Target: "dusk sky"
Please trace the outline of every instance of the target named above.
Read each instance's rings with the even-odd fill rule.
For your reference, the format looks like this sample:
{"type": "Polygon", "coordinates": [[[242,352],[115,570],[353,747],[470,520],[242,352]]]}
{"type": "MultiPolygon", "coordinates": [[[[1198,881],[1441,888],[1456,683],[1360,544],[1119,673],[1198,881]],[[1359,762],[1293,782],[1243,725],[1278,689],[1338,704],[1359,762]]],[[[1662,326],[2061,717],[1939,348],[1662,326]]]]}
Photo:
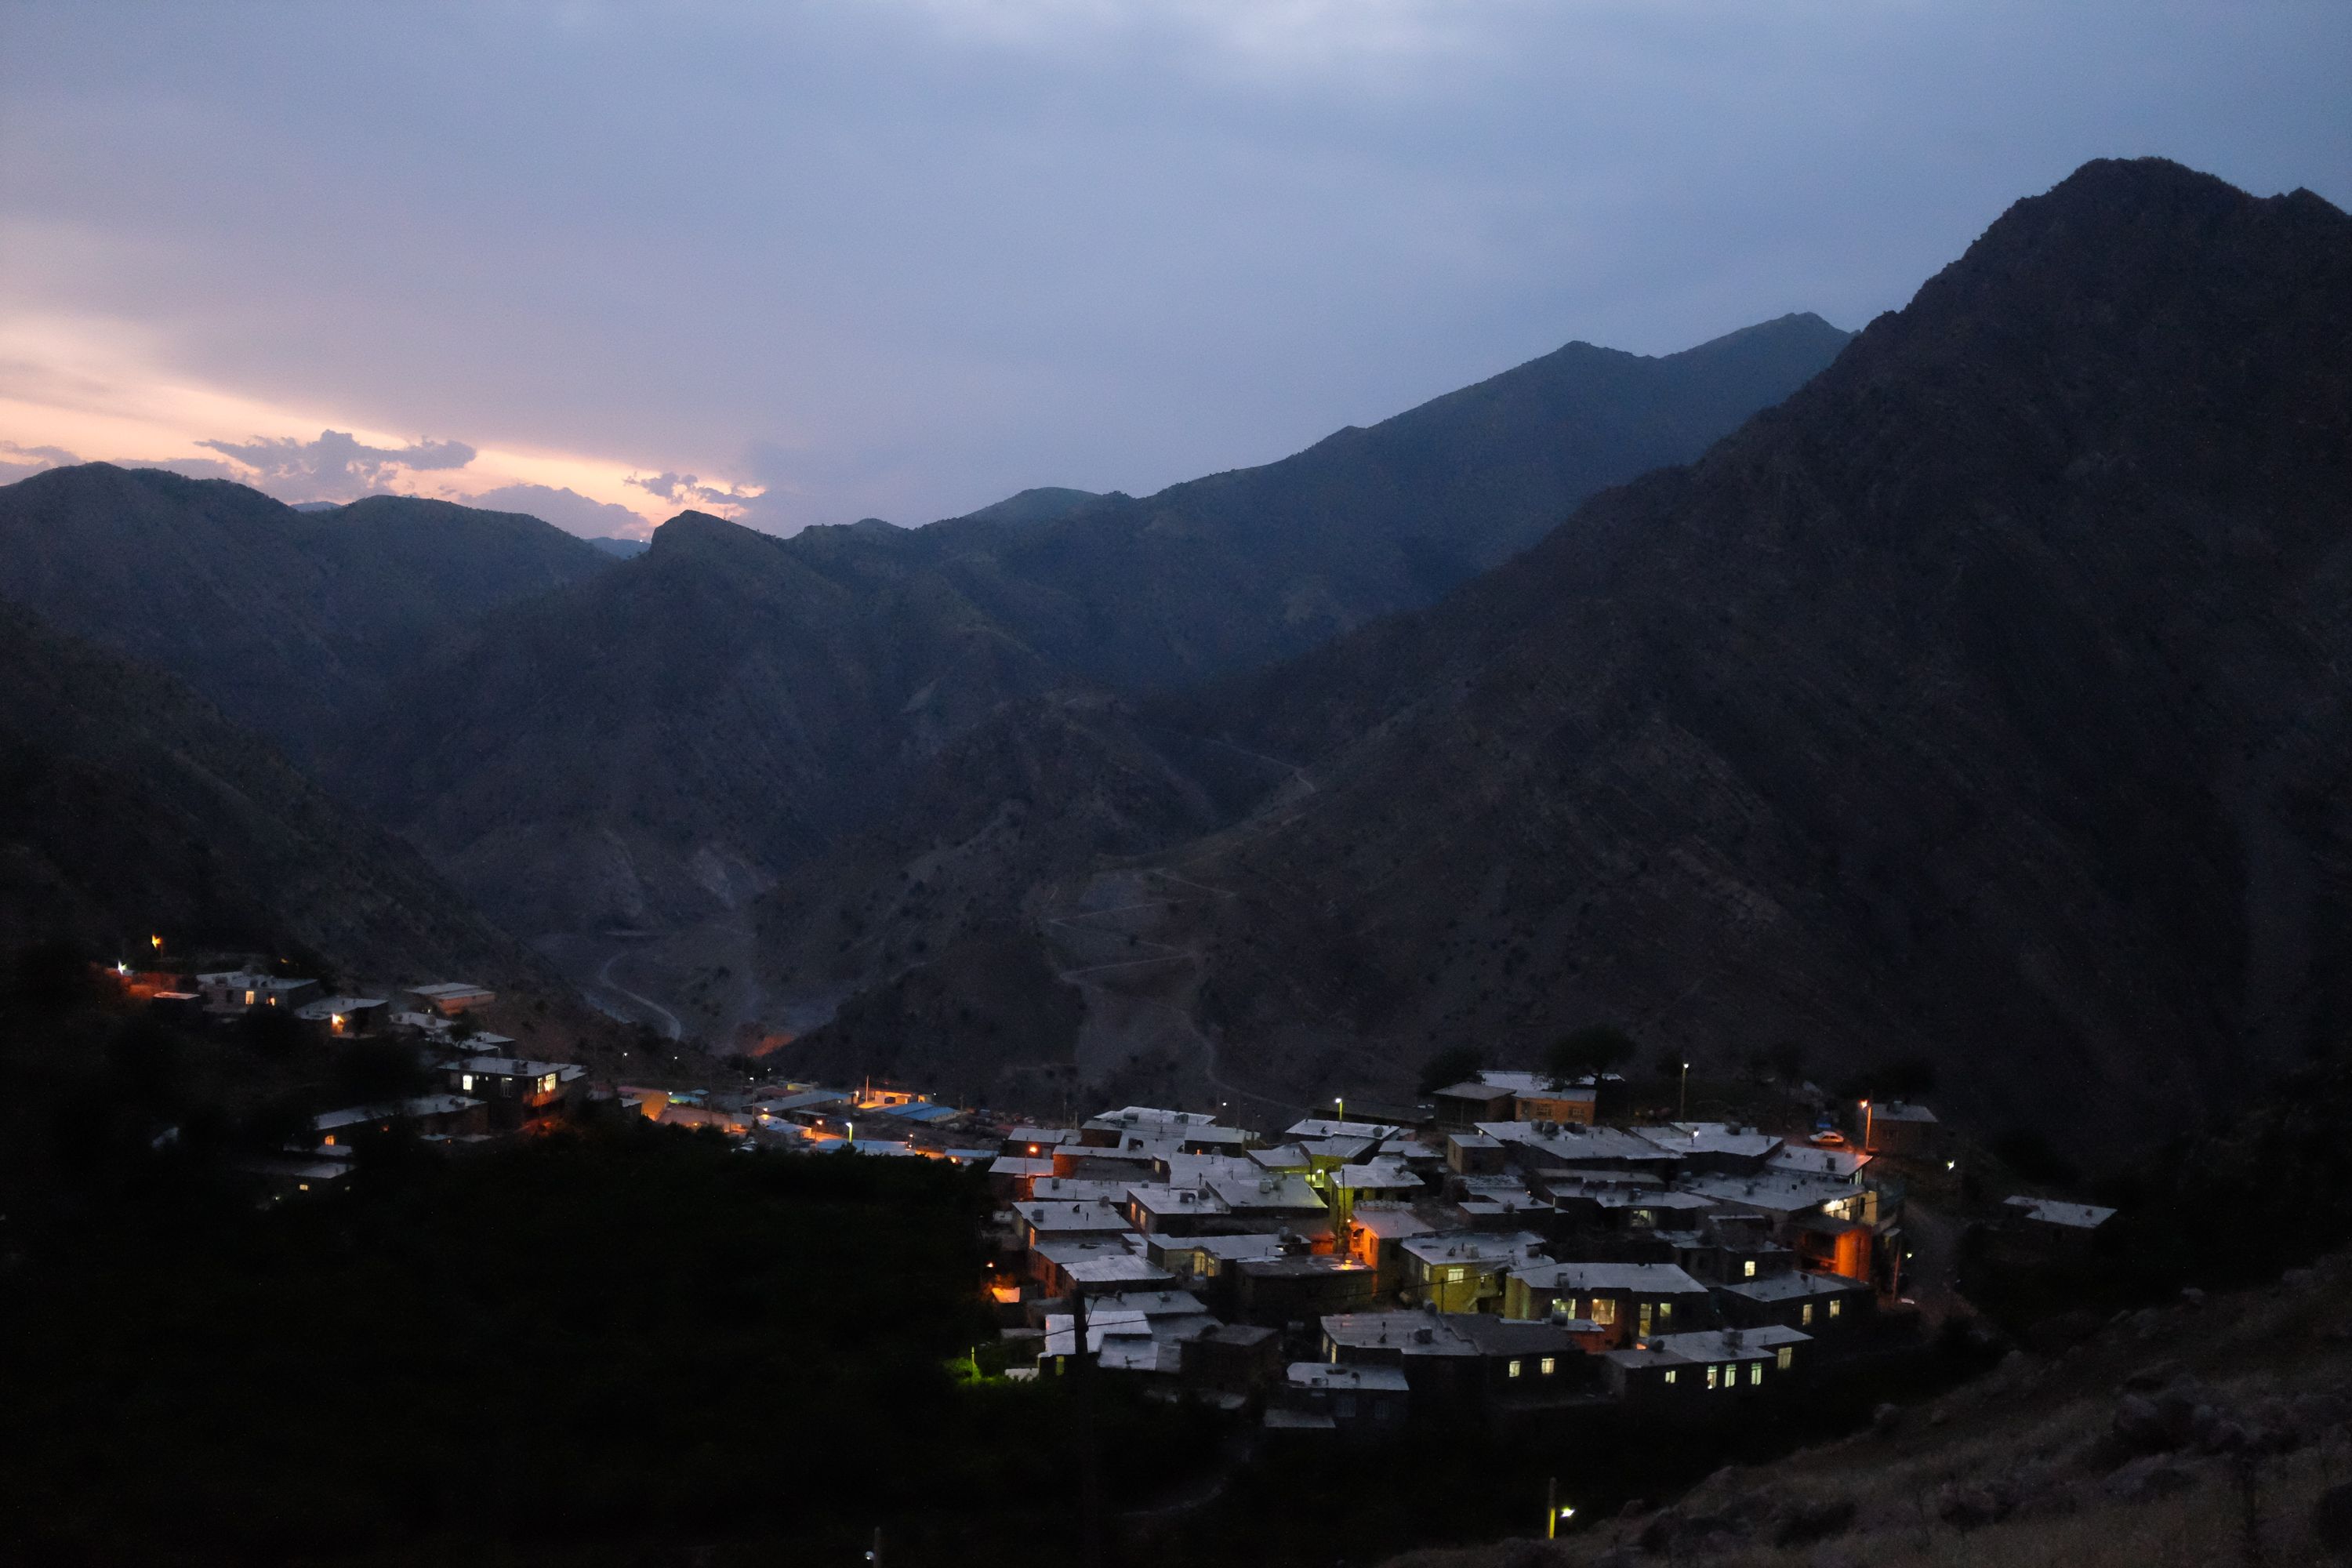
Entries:
{"type": "Polygon", "coordinates": [[[1160,0],[803,5],[142,5],[0,3],[0,481],[76,458],[148,461],[245,479],[295,501],[394,489],[512,505],[584,532],[636,531],[691,503],[779,531],[873,514],[915,524],[1045,483],[1143,493],[1192,476],[1270,459],[1577,340],[1658,353],[1795,310],[1853,328],[1898,305],[2012,202],[2098,155],[2166,154],[2265,195],[2302,185],[2352,206],[2352,5],[2293,0],[1559,4],[1160,0]]]}

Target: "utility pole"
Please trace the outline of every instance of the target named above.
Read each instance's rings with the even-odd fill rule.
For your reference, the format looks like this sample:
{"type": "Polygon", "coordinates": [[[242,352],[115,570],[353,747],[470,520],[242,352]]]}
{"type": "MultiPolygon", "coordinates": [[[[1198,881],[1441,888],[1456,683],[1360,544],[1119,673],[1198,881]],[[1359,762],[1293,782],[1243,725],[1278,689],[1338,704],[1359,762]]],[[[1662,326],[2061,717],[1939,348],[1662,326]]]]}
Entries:
{"type": "Polygon", "coordinates": [[[1081,1540],[1077,1568],[1098,1568],[1102,1561],[1102,1529],[1098,1461],[1094,1427],[1092,1368],[1087,1352],[1087,1327],[1083,1287],[1074,1279],[1071,1290],[1076,1382],[1076,1391],[1081,1475],[1081,1540]]]}
{"type": "Polygon", "coordinates": [[[1691,1063],[1685,1058],[1681,1065],[1681,1079],[1678,1111],[1678,1121],[1687,1121],[1687,1079],[1691,1063]]]}
{"type": "Polygon", "coordinates": [[[1549,1478],[1547,1484],[1547,1540],[1556,1539],[1556,1528],[1559,1512],[1557,1500],[1557,1478],[1549,1478]]]}

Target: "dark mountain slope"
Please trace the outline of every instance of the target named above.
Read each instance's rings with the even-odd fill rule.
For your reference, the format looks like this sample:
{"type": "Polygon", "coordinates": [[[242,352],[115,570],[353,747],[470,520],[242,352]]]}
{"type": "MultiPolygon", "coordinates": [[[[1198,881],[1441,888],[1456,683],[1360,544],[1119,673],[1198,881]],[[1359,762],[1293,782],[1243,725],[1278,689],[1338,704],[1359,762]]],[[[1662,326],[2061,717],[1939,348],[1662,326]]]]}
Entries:
{"type": "Polygon", "coordinates": [[[1579,342],[1367,428],[1347,428],[1288,459],[1187,482],[1141,500],[1115,495],[1047,523],[992,521],[983,513],[919,531],[957,590],[1060,666],[1089,679],[1130,689],[1174,685],[1296,655],[1375,616],[1422,605],[1534,542],[1586,496],[1657,467],[1692,458],[1750,415],[1787,395],[1835,357],[1848,335],[1809,314],[1766,322],[1680,353],[1652,359],[1579,342]]]}
{"type": "MultiPolygon", "coordinates": [[[[872,521],[776,540],[707,518],[685,517],[663,528],[651,552],[571,592],[502,614],[465,653],[405,682],[367,746],[338,752],[338,776],[373,800],[503,921],[534,933],[613,923],[672,927],[732,912],[753,891],[851,833],[904,816],[894,794],[921,763],[1010,700],[1118,682],[1150,687],[1261,663],[1380,613],[1423,603],[1483,562],[1508,553],[1591,489],[1696,453],[1757,407],[1802,383],[1846,340],[1817,319],[1794,316],[1662,360],[1577,345],[1365,431],[1347,431],[1286,462],[1179,487],[1146,500],[1096,497],[1056,519],[1033,491],[983,513],[908,531],[872,521]]],[[[1054,709],[1038,708],[1048,731],[1071,736],[1054,709]]]]}
{"type": "Polygon", "coordinates": [[[966,519],[991,521],[1029,522],[1052,521],[1066,517],[1104,498],[1097,493],[1061,487],[1037,487],[1024,489],[1009,498],[964,515],[966,519]]]}
{"type": "Polygon", "coordinates": [[[0,605],[0,947],[63,936],[107,951],[144,953],[149,932],[169,932],[176,946],[215,942],[284,951],[296,944],[348,971],[383,979],[477,977],[497,984],[536,972],[525,956],[483,924],[411,849],[336,805],[260,740],[234,727],[181,683],[49,628],[16,607],[0,605]]]}
{"type": "Polygon", "coordinates": [[[54,624],[183,677],[229,714],[299,752],[310,752],[398,671],[436,648],[483,611],[591,575],[609,563],[594,548],[536,519],[405,497],[374,497],[312,516],[237,484],[96,464],[47,471],[0,489],[0,595],[36,610],[54,624]]]}
{"type": "Polygon", "coordinates": [[[735,909],[772,880],[777,868],[808,857],[889,784],[902,760],[971,725],[1006,700],[1045,689],[1052,675],[1033,655],[911,562],[908,531],[828,528],[784,541],[689,512],[662,526],[644,557],[502,616],[458,658],[415,675],[395,695],[383,728],[338,765],[511,929],[533,932],[604,925],[667,925],[735,909]]]}
{"type": "Polygon", "coordinates": [[[1425,614],[1382,623],[1196,712],[1272,753],[1314,759],[1315,795],[1193,864],[1192,875],[1235,891],[1191,938],[1207,949],[1204,1017],[1272,1082],[1334,1052],[1395,1083],[1441,1041],[1528,1051],[1566,1026],[1614,1017],[1664,1050],[1727,1057],[1793,1037],[1826,1075],[1916,1053],[1941,1065],[1948,1095],[1988,1119],[2111,1134],[2133,1116],[2178,1125],[2273,1065],[2336,1043],[2352,1022],[2352,731],[2342,674],[2352,662],[2352,221],[2307,193],[2260,201],[2170,163],[2099,163],[2011,210],[1902,311],[1875,321],[1828,373],[1696,464],[1601,497],[1537,549],[1425,614]]]}

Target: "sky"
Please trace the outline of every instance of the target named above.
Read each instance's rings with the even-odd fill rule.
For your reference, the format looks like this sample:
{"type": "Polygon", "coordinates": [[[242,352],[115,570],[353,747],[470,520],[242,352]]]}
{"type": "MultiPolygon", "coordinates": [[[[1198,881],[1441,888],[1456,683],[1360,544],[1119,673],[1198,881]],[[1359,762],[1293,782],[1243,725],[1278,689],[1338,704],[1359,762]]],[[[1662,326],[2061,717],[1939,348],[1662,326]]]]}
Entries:
{"type": "Polygon", "coordinates": [[[2302,186],[2352,205],[2352,6],[2340,0],[1060,0],[324,5],[0,1],[0,483],[58,462],[104,458],[239,479],[298,502],[398,489],[531,511],[578,532],[636,534],[689,505],[777,531],[874,515],[919,524],[1041,484],[1134,492],[1285,456],[1348,424],[1367,424],[1576,340],[1656,354],[1796,310],[1854,329],[1905,300],[2004,210],[2094,156],[2165,154],[2265,195],[2302,186]]]}

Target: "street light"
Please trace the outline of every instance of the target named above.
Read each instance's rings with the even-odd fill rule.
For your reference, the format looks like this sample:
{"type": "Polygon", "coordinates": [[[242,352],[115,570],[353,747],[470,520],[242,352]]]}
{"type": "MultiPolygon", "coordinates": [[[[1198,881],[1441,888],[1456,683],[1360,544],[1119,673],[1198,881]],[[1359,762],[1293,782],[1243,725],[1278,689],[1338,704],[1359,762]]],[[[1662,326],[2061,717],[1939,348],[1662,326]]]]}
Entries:
{"type": "Polygon", "coordinates": [[[1555,1539],[1558,1526],[1561,1521],[1573,1516],[1575,1508],[1559,1504],[1557,1497],[1557,1479],[1548,1479],[1547,1489],[1547,1539],[1555,1539]]]}
{"type": "Polygon", "coordinates": [[[1867,1153],[1870,1150],[1872,1138],[1873,1114],[1871,1102],[1867,1098],[1859,1102],[1865,1114],[1865,1125],[1863,1144],[1864,1152],[1867,1153]]]}
{"type": "Polygon", "coordinates": [[[1691,1063],[1685,1059],[1681,1064],[1681,1081],[1677,1120],[1687,1120],[1687,1077],[1691,1063]]]}

